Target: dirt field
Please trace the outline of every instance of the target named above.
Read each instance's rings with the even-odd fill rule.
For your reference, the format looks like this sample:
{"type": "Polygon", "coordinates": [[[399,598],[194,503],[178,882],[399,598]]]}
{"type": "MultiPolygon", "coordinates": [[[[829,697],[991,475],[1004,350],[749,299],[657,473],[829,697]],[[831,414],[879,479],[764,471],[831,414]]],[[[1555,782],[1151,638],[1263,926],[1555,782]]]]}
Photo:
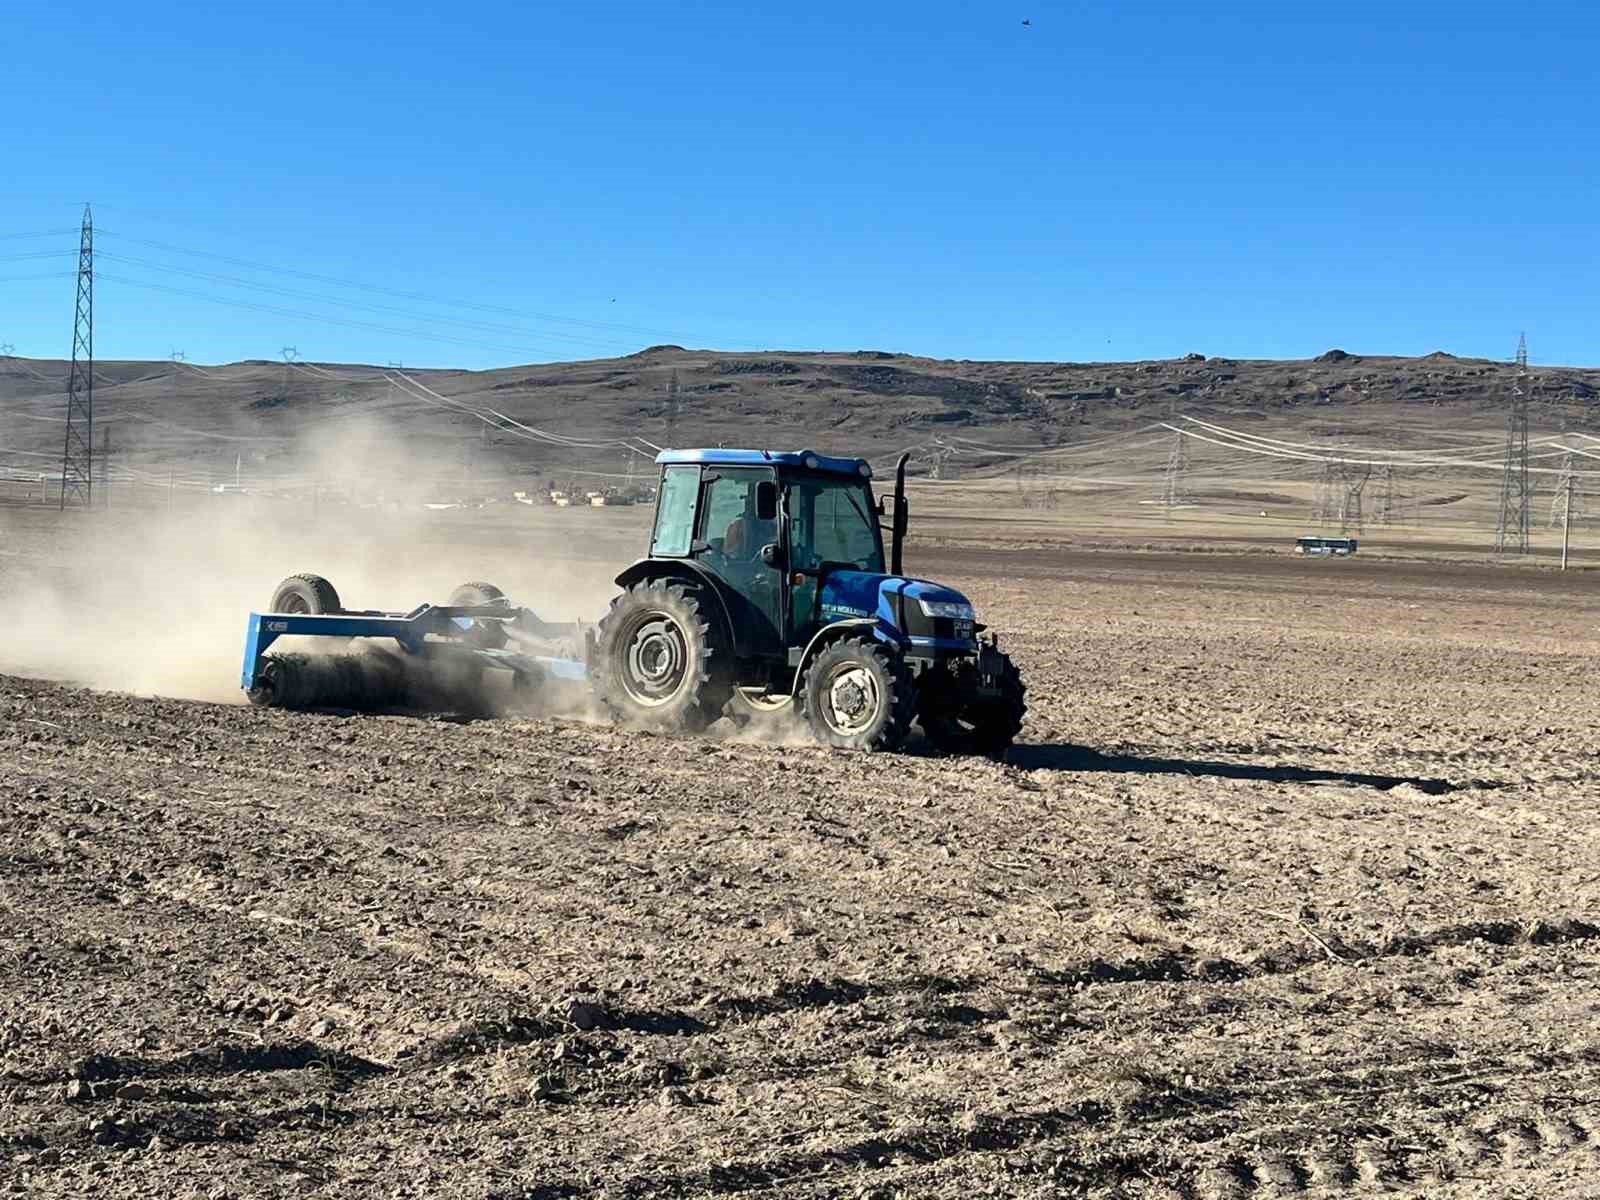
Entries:
{"type": "Polygon", "coordinates": [[[641,738],[582,723],[308,715],[112,694],[0,675],[0,1186],[25,1195],[618,1197],[658,1195],[1235,1197],[1378,1193],[1451,1198],[1600,1196],[1600,699],[1600,578],[1291,557],[944,550],[909,565],[968,590],[1026,672],[1033,712],[1005,764],[908,754],[878,757],[708,739],[641,738]]]}

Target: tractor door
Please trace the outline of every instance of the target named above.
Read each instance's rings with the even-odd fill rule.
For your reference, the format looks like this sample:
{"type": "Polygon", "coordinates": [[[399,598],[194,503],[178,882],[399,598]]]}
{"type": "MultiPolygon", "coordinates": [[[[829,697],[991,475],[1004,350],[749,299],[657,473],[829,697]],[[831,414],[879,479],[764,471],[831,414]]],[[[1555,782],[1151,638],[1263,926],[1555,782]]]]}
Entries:
{"type": "Polygon", "coordinates": [[[778,521],[761,517],[758,508],[758,485],[765,482],[775,495],[775,474],[770,468],[708,467],[702,477],[699,535],[696,542],[696,560],[727,583],[729,608],[735,624],[735,642],[741,657],[783,656],[785,648],[782,632],[785,622],[784,573],[761,560],[762,547],[780,542],[778,521]]]}
{"type": "Polygon", "coordinates": [[[876,603],[876,594],[863,600],[864,608],[835,607],[826,612],[819,611],[817,569],[826,564],[876,575],[883,573],[883,551],[870,492],[864,481],[828,476],[797,475],[789,478],[785,494],[785,510],[788,526],[788,563],[792,573],[789,588],[789,644],[804,646],[819,625],[842,617],[870,615],[876,603]]]}

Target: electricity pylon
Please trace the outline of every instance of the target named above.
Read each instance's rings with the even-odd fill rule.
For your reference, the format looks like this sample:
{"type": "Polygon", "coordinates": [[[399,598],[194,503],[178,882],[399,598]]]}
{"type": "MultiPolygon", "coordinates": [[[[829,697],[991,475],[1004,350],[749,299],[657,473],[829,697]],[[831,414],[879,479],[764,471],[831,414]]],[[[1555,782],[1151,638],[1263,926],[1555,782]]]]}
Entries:
{"type": "Polygon", "coordinates": [[[67,415],[59,507],[64,511],[70,500],[87,508],[91,505],[93,482],[93,229],[90,206],[85,203],[80,236],[80,259],[78,271],[71,364],[68,384],[67,415]]]}
{"type": "Polygon", "coordinates": [[[1519,339],[1510,403],[1507,416],[1507,436],[1496,540],[1496,554],[1527,554],[1529,550],[1529,508],[1532,492],[1529,473],[1529,429],[1528,406],[1531,383],[1528,373],[1526,337],[1524,333],[1519,339]]]}

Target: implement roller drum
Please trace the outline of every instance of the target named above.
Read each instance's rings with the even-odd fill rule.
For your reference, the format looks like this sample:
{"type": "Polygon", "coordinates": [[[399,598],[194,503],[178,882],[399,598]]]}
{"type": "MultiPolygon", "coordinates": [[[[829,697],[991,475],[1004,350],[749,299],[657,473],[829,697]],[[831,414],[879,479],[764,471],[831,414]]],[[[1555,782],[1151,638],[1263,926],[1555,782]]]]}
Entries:
{"type": "Polygon", "coordinates": [[[334,708],[367,711],[388,709],[405,705],[410,689],[406,665],[393,654],[375,651],[362,654],[314,655],[295,653],[266,655],[256,687],[249,689],[248,698],[256,706],[295,709],[334,708]]]}

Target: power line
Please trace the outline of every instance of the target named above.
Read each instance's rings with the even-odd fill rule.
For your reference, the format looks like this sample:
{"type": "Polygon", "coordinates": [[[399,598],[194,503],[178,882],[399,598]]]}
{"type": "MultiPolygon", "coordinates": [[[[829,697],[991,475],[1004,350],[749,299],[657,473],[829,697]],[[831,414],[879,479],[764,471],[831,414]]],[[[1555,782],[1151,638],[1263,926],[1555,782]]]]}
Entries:
{"type": "Polygon", "coordinates": [[[360,302],[320,293],[280,287],[219,273],[187,269],[157,262],[101,251],[101,259],[224,284],[282,296],[338,306],[364,312],[382,313],[493,333],[506,333],[553,339],[578,345],[589,345],[613,348],[631,349],[638,343],[627,342],[450,317],[387,305],[360,302]]]}
{"type": "Polygon", "coordinates": [[[78,227],[65,227],[57,229],[0,234],[0,240],[22,240],[45,237],[64,236],[79,232],[78,227]]]}
{"type": "Polygon", "coordinates": [[[249,269],[297,277],[349,289],[448,307],[495,313],[527,319],[534,319],[581,327],[676,339],[697,340],[695,334],[613,322],[604,322],[549,313],[437,296],[426,293],[394,289],[329,275],[273,265],[180,246],[172,243],[133,237],[112,232],[110,236],[117,240],[187,256],[206,259],[249,269]]]}
{"type": "Polygon", "coordinates": [[[171,293],[230,306],[329,325],[375,331],[409,339],[418,339],[499,351],[512,354],[545,354],[549,349],[529,346],[512,346],[416,330],[410,330],[364,321],[219,296],[193,290],[102,273],[99,278],[124,285],[171,293]]]}
{"type": "MultiPolygon", "coordinates": [[[[1413,452],[1357,451],[1346,453],[1317,453],[1286,449],[1245,439],[1252,437],[1189,417],[1183,417],[1189,436],[1195,441],[1245,453],[1288,460],[1316,463],[1348,463],[1381,466],[1387,463],[1408,467],[1450,467],[1466,469],[1500,469],[1500,462],[1442,457],[1424,458],[1405,458],[1399,456],[1413,452]]],[[[1570,451],[1587,457],[1600,458],[1572,448],[1528,455],[1530,459],[1557,458],[1570,451]]],[[[1529,474],[1559,474],[1558,468],[1529,466],[1529,474]]],[[[1543,439],[1529,444],[1552,445],[1556,439],[1543,439]]],[[[1173,429],[1178,427],[1163,422],[1163,427],[1173,429]]]]}
{"type": "Polygon", "coordinates": [[[524,424],[504,413],[491,408],[480,409],[464,402],[442,395],[401,371],[389,372],[391,384],[396,378],[407,385],[406,395],[414,399],[466,415],[498,429],[510,436],[570,450],[582,449],[603,450],[621,447],[643,457],[651,457],[630,443],[630,439],[589,439],[575,438],[524,424]]]}

